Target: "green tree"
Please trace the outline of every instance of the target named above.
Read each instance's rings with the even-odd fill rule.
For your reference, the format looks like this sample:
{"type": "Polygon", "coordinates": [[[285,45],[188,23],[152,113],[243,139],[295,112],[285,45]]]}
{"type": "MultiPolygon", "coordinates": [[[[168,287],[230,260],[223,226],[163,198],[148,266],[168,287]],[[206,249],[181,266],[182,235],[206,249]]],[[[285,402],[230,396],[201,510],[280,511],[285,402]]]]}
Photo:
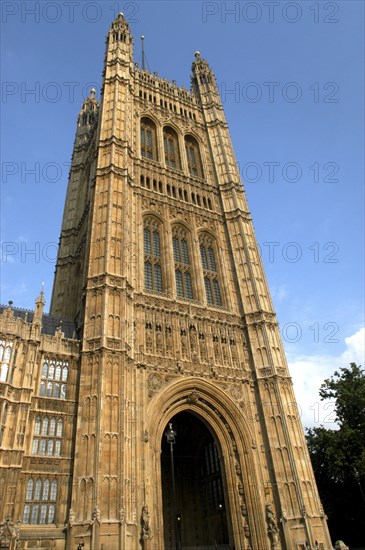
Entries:
{"type": "Polygon", "coordinates": [[[323,426],[307,429],[306,438],[323,506],[328,517],[329,527],[333,541],[341,539],[352,547],[363,546],[365,542],[365,388],[365,375],[361,367],[352,362],[349,368],[341,368],[322,384],[319,393],[321,400],[333,400],[338,430],[327,429],[323,426]]]}

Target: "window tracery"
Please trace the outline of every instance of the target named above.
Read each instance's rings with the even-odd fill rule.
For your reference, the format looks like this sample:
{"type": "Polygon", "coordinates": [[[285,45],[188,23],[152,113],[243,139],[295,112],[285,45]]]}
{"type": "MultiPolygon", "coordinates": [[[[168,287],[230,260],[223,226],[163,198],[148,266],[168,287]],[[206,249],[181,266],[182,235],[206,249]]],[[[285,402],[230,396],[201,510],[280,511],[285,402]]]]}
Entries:
{"type": "Polygon", "coordinates": [[[154,123],[148,118],[145,117],[141,119],[140,131],[141,149],[141,156],[150,159],[154,160],[158,160],[157,150],[156,127],[154,123]]]}
{"type": "Polygon", "coordinates": [[[161,260],[161,248],[160,223],[154,218],[147,218],[144,222],[144,266],[145,288],[148,290],[153,290],[159,292],[163,292],[163,284],[161,260]]]}
{"type": "Polygon", "coordinates": [[[32,445],[32,455],[60,456],[61,454],[62,439],[63,433],[63,419],[55,417],[48,418],[48,416],[43,417],[38,415],[35,421],[34,434],[32,445]]]}
{"type": "Polygon", "coordinates": [[[43,362],[39,395],[45,397],[57,398],[62,399],[66,399],[66,392],[68,376],[68,362],[66,361],[52,359],[46,358],[43,362]]]}
{"type": "Polygon", "coordinates": [[[199,145],[196,139],[189,135],[185,136],[185,147],[188,167],[190,175],[202,178],[203,177],[203,173],[201,159],[199,145]]]}
{"type": "Polygon", "coordinates": [[[215,244],[212,238],[208,235],[204,235],[199,238],[200,246],[201,260],[202,264],[204,281],[207,303],[211,305],[215,305],[222,306],[222,299],[219,281],[217,265],[215,253],[215,244]]]}
{"type": "Polygon", "coordinates": [[[9,370],[10,366],[11,356],[13,346],[13,342],[1,338],[0,343],[0,382],[7,382],[9,370]]]}
{"type": "Polygon", "coordinates": [[[167,166],[177,169],[181,169],[180,155],[178,141],[178,137],[175,131],[170,127],[164,127],[163,132],[163,137],[165,158],[165,162],[167,166]]]}
{"type": "Polygon", "coordinates": [[[188,242],[188,233],[183,227],[175,227],[173,230],[173,238],[172,242],[173,246],[173,252],[175,268],[176,291],[178,296],[186,298],[193,299],[193,293],[191,271],[190,258],[188,242]]]}
{"type": "Polygon", "coordinates": [[[56,479],[52,480],[46,479],[43,481],[39,477],[35,483],[33,478],[29,478],[27,485],[23,515],[23,523],[28,524],[49,524],[54,523],[56,509],[55,502],[57,498],[58,484],[56,479]]]}

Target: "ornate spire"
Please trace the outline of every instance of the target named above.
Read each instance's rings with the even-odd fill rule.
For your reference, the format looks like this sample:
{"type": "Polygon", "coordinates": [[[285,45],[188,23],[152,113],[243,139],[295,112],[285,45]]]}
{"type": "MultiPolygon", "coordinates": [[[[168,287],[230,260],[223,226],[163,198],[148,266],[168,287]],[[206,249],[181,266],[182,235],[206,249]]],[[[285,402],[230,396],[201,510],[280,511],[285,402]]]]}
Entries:
{"type": "Polygon", "coordinates": [[[97,119],[97,116],[99,107],[99,103],[95,96],[96,91],[93,87],[90,91],[90,95],[84,101],[78,117],[78,129],[84,129],[89,130],[94,124],[97,119]]]}
{"type": "Polygon", "coordinates": [[[42,324],[42,319],[44,308],[45,303],[44,292],[44,284],[42,281],[42,287],[40,293],[35,302],[36,306],[35,309],[32,323],[35,324],[42,324]]]}
{"type": "Polygon", "coordinates": [[[193,86],[201,84],[206,84],[215,83],[215,79],[214,74],[209,65],[207,61],[202,58],[199,51],[195,51],[195,60],[192,65],[192,82],[193,86]]]}
{"type": "Polygon", "coordinates": [[[113,21],[111,25],[110,32],[115,41],[120,41],[125,42],[126,36],[127,35],[123,36],[123,33],[127,33],[130,34],[130,30],[129,25],[122,12],[119,12],[117,18],[113,21]]]}
{"type": "Polygon", "coordinates": [[[117,59],[127,66],[133,65],[133,39],[131,34],[129,25],[121,11],[112,23],[109,32],[107,42],[107,62],[113,62],[117,59]]]}

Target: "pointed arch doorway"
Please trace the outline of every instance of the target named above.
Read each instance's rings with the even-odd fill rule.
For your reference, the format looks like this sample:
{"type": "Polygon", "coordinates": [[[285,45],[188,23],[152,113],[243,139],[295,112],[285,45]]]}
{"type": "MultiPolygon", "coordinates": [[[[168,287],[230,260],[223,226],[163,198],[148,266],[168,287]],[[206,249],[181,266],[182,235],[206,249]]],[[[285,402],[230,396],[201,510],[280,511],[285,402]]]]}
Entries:
{"type": "Polygon", "coordinates": [[[203,421],[196,415],[188,411],[182,411],[171,418],[164,431],[161,448],[161,466],[164,534],[164,550],[175,550],[176,546],[182,550],[228,550],[234,547],[229,542],[230,538],[229,519],[223,467],[218,446],[211,432],[203,421]],[[165,435],[169,428],[170,422],[176,434],[173,450],[175,486],[175,507],[174,502],[171,457],[171,447],[165,435]],[[175,536],[175,524],[177,532],[177,542],[175,536]],[[174,516],[176,511],[176,522],[174,516]]]}

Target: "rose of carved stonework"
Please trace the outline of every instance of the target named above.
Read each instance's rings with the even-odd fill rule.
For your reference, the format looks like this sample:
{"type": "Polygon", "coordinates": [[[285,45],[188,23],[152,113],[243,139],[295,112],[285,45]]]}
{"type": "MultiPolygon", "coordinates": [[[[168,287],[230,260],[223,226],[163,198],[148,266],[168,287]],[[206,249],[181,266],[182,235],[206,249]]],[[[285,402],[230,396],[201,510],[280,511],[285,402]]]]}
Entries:
{"type": "Polygon", "coordinates": [[[240,387],[236,386],[231,386],[230,393],[233,399],[238,400],[241,398],[242,398],[242,390],[240,387]]]}
{"type": "Polygon", "coordinates": [[[161,378],[158,374],[153,373],[148,376],[147,381],[147,386],[150,390],[155,392],[159,391],[163,384],[163,380],[161,378]]]}
{"type": "Polygon", "coordinates": [[[199,398],[199,396],[196,390],[193,390],[187,397],[187,399],[188,403],[192,403],[193,404],[198,402],[199,398]]]}

